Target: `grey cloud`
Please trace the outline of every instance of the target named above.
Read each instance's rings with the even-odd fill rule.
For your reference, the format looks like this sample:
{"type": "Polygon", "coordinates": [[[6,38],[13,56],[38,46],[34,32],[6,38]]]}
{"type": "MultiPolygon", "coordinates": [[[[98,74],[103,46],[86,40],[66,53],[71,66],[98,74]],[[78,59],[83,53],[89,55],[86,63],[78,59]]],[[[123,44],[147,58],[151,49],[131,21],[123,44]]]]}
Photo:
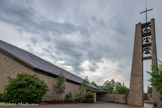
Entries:
{"type": "Polygon", "coordinates": [[[58,33],[69,33],[73,32],[77,30],[77,27],[74,25],[68,22],[62,23],[56,22],[48,19],[42,16],[36,16],[36,14],[37,14],[35,10],[32,6],[32,3],[27,1],[18,1],[20,2],[19,4],[12,2],[14,1],[5,0],[1,0],[0,3],[0,20],[7,23],[12,24],[24,30],[25,31],[35,33],[48,32],[50,31],[58,33]]]}

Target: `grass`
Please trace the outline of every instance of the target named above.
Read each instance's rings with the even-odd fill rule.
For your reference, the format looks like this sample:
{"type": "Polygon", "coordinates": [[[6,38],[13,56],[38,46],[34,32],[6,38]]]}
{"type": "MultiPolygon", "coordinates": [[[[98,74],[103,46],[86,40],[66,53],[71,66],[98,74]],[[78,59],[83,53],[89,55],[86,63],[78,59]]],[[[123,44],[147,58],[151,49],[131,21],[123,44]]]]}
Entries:
{"type": "Polygon", "coordinates": [[[42,102],[38,104],[43,105],[47,104],[49,103],[43,102],[42,102]]]}

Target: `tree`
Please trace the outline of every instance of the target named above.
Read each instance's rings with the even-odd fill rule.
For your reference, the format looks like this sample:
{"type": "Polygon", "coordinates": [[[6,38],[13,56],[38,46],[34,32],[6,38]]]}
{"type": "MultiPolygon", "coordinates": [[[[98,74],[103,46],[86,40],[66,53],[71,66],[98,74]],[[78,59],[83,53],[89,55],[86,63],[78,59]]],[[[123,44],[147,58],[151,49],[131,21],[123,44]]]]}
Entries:
{"type": "Polygon", "coordinates": [[[90,89],[88,77],[87,75],[84,80],[83,79],[81,86],[80,84],[79,90],[85,91],[89,91],[90,89]]]}
{"type": "Polygon", "coordinates": [[[122,85],[120,82],[115,82],[115,87],[119,86],[123,86],[122,85]]]}
{"type": "Polygon", "coordinates": [[[5,87],[4,91],[4,95],[3,96],[6,102],[17,103],[21,103],[19,102],[26,103],[40,103],[42,101],[42,97],[44,96],[48,89],[48,86],[44,83],[45,82],[41,80],[35,75],[31,75],[27,73],[23,73],[21,74],[17,74],[16,78],[12,78],[9,80],[9,84],[5,87]]]}
{"type": "Polygon", "coordinates": [[[98,85],[93,81],[92,80],[92,84],[97,88],[100,89],[98,85]]]}
{"type": "Polygon", "coordinates": [[[107,80],[104,84],[103,83],[102,90],[109,92],[107,93],[115,93],[124,94],[128,94],[129,90],[124,84],[123,82],[123,86],[120,82],[115,82],[115,80],[113,79],[110,81],[107,80]]]}
{"type": "Polygon", "coordinates": [[[147,92],[147,93],[151,94],[152,92],[152,87],[149,87],[148,85],[147,92]]]}
{"type": "Polygon", "coordinates": [[[54,84],[54,90],[58,96],[55,97],[58,99],[60,99],[60,95],[62,95],[65,91],[65,85],[66,79],[63,73],[59,73],[59,76],[57,78],[57,82],[55,86],[54,84]]]}
{"type": "Polygon", "coordinates": [[[84,80],[83,79],[82,83],[79,88],[80,92],[79,97],[80,101],[83,101],[85,97],[86,92],[90,90],[89,82],[88,77],[87,75],[84,80]]]}
{"type": "Polygon", "coordinates": [[[150,81],[152,86],[154,86],[156,90],[162,93],[162,62],[160,61],[159,67],[155,66],[152,66],[152,70],[154,71],[150,72],[146,72],[150,74],[152,78],[149,79],[149,81],[150,81]]]}
{"type": "Polygon", "coordinates": [[[129,90],[125,85],[123,82],[123,85],[120,84],[115,87],[114,93],[124,94],[128,94],[129,90]]]}
{"type": "Polygon", "coordinates": [[[115,82],[113,78],[111,81],[108,81],[108,80],[103,84],[102,89],[103,90],[109,92],[107,93],[112,93],[114,89],[115,85],[115,82]]]}

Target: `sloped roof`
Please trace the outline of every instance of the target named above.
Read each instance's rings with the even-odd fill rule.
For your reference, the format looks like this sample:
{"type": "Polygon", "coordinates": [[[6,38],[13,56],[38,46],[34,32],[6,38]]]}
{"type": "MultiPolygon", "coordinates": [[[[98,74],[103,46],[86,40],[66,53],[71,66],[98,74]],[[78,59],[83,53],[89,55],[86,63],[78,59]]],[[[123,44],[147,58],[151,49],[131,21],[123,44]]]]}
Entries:
{"type": "MultiPolygon", "coordinates": [[[[58,76],[58,75],[61,71],[67,79],[75,82],[81,84],[83,80],[83,79],[63,69],[57,66],[52,64],[53,63],[50,63],[47,61],[41,58],[26,51],[17,47],[7,43],[1,40],[0,41],[0,48],[6,51],[20,59],[25,62],[29,64],[35,68],[39,69],[51,74],[58,76]]],[[[93,84],[89,83],[90,87],[97,89],[93,84]]]]}

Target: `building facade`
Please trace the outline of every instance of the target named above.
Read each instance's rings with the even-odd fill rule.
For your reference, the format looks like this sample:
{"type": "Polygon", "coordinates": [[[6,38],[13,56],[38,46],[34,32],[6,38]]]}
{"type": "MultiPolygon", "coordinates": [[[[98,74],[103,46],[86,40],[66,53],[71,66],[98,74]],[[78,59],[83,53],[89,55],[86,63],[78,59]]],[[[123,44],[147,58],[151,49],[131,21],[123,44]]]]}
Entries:
{"type": "MultiPolygon", "coordinates": [[[[48,91],[43,98],[43,101],[52,101],[54,100],[56,95],[53,88],[56,83],[56,78],[57,78],[59,73],[62,72],[66,78],[67,80],[66,84],[65,82],[66,89],[65,87],[65,92],[62,97],[66,98],[65,97],[65,95],[70,92],[72,93],[73,99],[74,99],[79,92],[79,87],[83,79],[73,74],[50,63],[30,53],[26,51],[9,44],[0,40],[0,93],[3,93],[4,91],[5,86],[8,84],[9,78],[15,78],[18,73],[25,73],[34,74],[36,75],[47,84],[49,90],[48,91]]],[[[96,89],[96,87],[94,87],[91,83],[89,84],[92,89],[96,89]]]]}

